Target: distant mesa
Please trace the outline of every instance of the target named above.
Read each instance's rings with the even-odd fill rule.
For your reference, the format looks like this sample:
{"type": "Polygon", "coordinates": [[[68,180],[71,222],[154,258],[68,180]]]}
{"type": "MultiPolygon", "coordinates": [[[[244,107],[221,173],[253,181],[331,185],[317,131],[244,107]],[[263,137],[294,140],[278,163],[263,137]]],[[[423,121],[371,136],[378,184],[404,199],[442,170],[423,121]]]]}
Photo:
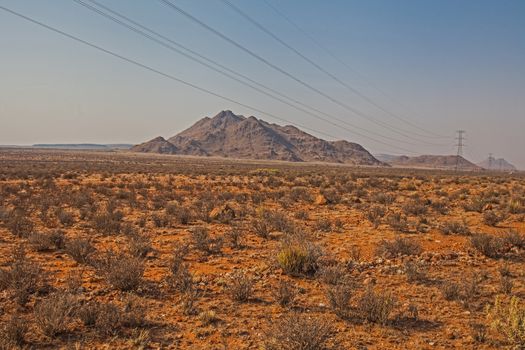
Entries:
{"type": "Polygon", "coordinates": [[[129,149],[134,146],[130,144],[102,144],[82,143],[77,144],[35,144],[30,147],[35,148],[40,148],[63,149],[69,149],[90,150],[100,150],[123,149],[129,149]]]}
{"type": "Polygon", "coordinates": [[[490,157],[485,160],[477,164],[481,167],[488,170],[503,171],[514,171],[518,169],[512,164],[507,161],[503,158],[496,158],[490,157]]]}
{"type": "Polygon", "coordinates": [[[327,141],[313,136],[293,126],[282,126],[264,121],[253,116],[245,117],[227,110],[222,111],[212,118],[204,117],[189,128],[170,138],[157,137],[152,140],[132,147],[130,151],[139,152],[203,156],[213,156],[246,159],[277,160],[299,162],[326,162],[373,166],[388,166],[378,160],[359,144],[346,141],[327,141]]]}
{"type": "Polygon", "coordinates": [[[420,168],[439,169],[449,170],[457,168],[461,170],[478,171],[483,169],[479,166],[467,160],[461,156],[453,155],[423,155],[410,157],[405,155],[399,156],[384,154],[380,154],[375,157],[381,161],[389,164],[393,166],[402,167],[420,168]]]}

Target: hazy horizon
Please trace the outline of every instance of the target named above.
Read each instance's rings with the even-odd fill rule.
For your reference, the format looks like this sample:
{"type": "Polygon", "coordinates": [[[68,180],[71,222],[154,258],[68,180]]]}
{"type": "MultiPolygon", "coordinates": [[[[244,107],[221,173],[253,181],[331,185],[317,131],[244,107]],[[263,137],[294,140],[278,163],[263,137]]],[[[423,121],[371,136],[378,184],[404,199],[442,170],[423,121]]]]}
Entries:
{"type": "MultiPolygon", "coordinates": [[[[349,1],[267,1],[334,54],[336,59],[316,45],[263,1],[230,1],[286,42],[382,107],[408,121],[404,123],[344,88],[267,35],[219,0],[201,1],[178,0],[172,2],[246,47],[318,89],[380,121],[403,129],[400,134],[356,115],[272,69],[156,1],[103,0],[99,2],[184,45],[267,86],[366,130],[365,137],[319,120],[239,84],[122,27],[69,0],[51,1],[24,1],[4,0],[0,5],[171,75],[285,119],[307,132],[324,139],[344,139],[361,144],[373,154],[455,154],[455,130],[467,130],[464,157],[474,162],[485,160],[490,152],[497,158],[503,158],[521,169],[525,169],[525,54],[525,2],[517,0],[491,1],[349,1]],[[435,138],[420,129],[449,137],[435,138]],[[318,131],[305,130],[299,124],[318,131]]],[[[0,145],[20,145],[69,143],[136,144],[158,136],[171,137],[205,116],[212,116],[224,109],[283,125],[289,124],[245,107],[224,101],[107,55],[0,10],[0,41],[2,45],[0,97],[0,145]]]]}

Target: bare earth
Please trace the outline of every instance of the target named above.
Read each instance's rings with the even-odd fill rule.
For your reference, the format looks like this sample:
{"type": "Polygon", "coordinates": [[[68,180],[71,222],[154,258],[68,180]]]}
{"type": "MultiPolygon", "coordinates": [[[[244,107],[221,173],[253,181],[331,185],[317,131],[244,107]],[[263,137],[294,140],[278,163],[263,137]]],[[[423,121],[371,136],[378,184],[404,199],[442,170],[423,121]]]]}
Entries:
{"type": "Polygon", "coordinates": [[[0,348],[153,349],[496,349],[525,344],[525,330],[522,325],[522,340],[506,335],[493,308],[497,296],[504,303],[525,298],[524,262],[525,252],[525,179],[523,174],[467,173],[389,168],[361,168],[339,165],[253,161],[127,153],[2,149],[0,157],[0,348]]]}

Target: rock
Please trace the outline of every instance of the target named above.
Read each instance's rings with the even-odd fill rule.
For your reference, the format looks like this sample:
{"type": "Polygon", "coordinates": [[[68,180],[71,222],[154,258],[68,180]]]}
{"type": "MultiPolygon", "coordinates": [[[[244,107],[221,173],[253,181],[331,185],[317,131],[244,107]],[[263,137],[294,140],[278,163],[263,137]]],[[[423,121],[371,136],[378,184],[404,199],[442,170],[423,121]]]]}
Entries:
{"type": "Polygon", "coordinates": [[[215,208],[211,211],[209,215],[212,220],[222,221],[220,222],[231,220],[235,218],[235,210],[228,204],[226,204],[215,208]]]}
{"type": "Polygon", "coordinates": [[[314,203],[317,205],[325,205],[327,202],[326,198],[321,194],[320,194],[316,196],[314,203]]]}

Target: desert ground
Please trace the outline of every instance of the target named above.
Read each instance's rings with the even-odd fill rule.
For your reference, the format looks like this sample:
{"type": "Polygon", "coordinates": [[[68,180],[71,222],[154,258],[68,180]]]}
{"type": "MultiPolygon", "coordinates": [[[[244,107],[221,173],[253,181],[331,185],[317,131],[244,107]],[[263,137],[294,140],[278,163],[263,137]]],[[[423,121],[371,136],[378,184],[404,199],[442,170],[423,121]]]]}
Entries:
{"type": "Polygon", "coordinates": [[[521,174],[353,167],[322,164],[245,161],[109,152],[2,149],[0,153],[0,348],[51,349],[304,349],[476,349],[521,348],[525,347],[525,176],[521,174]]]}

